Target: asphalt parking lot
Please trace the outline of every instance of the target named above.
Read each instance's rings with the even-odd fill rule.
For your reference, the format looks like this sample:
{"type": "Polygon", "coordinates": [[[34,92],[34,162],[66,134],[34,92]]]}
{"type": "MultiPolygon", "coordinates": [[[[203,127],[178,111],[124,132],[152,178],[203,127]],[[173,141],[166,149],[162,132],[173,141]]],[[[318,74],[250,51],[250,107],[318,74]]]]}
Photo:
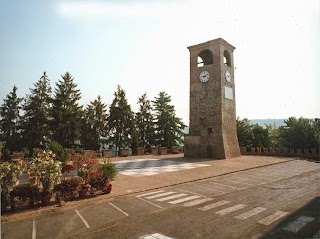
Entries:
{"type": "Polygon", "coordinates": [[[2,228],[4,234],[3,238],[120,238],[320,238],[320,210],[319,206],[320,190],[320,164],[298,160],[232,173],[203,180],[199,180],[109,199],[105,201],[97,201],[58,211],[47,212],[35,217],[3,223],[2,228]]]}

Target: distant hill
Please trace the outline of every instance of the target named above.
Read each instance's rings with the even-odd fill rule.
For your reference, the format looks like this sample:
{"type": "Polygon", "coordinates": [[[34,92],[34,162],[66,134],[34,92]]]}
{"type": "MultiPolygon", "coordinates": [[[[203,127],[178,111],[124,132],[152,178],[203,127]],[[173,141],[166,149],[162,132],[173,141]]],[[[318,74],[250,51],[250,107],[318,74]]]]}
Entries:
{"type": "MultiPolygon", "coordinates": [[[[285,126],[286,124],[283,122],[288,119],[249,119],[252,125],[257,124],[265,128],[267,124],[268,125],[271,125],[269,124],[273,125],[275,123],[277,127],[281,126],[285,126]]],[[[189,127],[186,127],[183,131],[186,135],[189,131],[189,127]]]]}
{"type": "Polygon", "coordinates": [[[288,119],[250,119],[251,124],[257,124],[263,127],[267,126],[265,125],[271,125],[269,124],[273,125],[275,122],[275,124],[278,128],[279,126],[283,126],[287,125],[283,122],[288,119]]]}

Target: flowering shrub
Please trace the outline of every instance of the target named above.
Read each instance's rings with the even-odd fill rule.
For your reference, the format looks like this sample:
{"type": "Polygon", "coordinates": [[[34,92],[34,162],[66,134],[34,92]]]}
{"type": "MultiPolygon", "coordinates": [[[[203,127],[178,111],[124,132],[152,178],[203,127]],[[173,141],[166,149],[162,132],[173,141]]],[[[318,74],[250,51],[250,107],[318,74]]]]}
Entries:
{"type": "Polygon", "coordinates": [[[89,165],[87,164],[83,164],[78,170],[78,176],[80,176],[84,178],[82,179],[87,179],[89,172],[90,174],[90,169],[91,169],[89,165]]]}
{"type": "Polygon", "coordinates": [[[98,162],[97,156],[95,151],[85,151],[84,154],[76,154],[71,157],[74,166],[77,171],[79,176],[83,177],[84,180],[87,181],[89,173],[95,170],[97,170],[99,161],[98,162]]]}
{"type": "Polygon", "coordinates": [[[28,199],[29,199],[29,205],[32,206],[35,204],[33,203],[39,199],[40,192],[39,194],[39,188],[37,185],[27,184],[20,184],[16,186],[15,186],[11,192],[10,191],[11,204],[14,208],[14,198],[16,197],[24,202],[28,199]]]}
{"type": "Polygon", "coordinates": [[[43,188],[42,193],[42,195],[50,195],[52,192],[54,185],[55,184],[60,183],[62,174],[61,171],[61,162],[55,160],[55,154],[51,153],[53,152],[49,150],[44,150],[39,152],[36,158],[31,161],[31,164],[29,172],[33,175],[37,177],[43,188]]]}
{"type": "Polygon", "coordinates": [[[90,178],[94,176],[98,176],[99,174],[99,172],[97,171],[93,171],[89,173],[88,177],[90,178]]]}
{"type": "Polygon", "coordinates": [[[91,186],[96,189],[102,188],[103,190],[104,188],[105,187],[108,180],[102,177],[100,176],[102,175],[94,175],[90,177],[88,181],[91,186]]]}
{"type": "Polygon", "coordinates": [[[22,161],[18,161],[14,163],[6,162],[0,163],[0,176],[1,180],[8,179],[12,182],[15,183],[17,180],[17,176],[19,176],[22,172],[22,161]]]}
{"type": "Polygon", "coordinates": [[[75,167],[71,164],[65,164],[62,169],[62,173],[66,172],[69,173],[71,171],[75,170],[75,167]]]}
{"type": "Polygon", "coordinates": [[[9,172],[11,167],[11,163],[7,162],[4,162],[0,164],[0,177],[1,179],[7,176],[9,172]]]}
{"type": "Polygon", "coordinates": [[[14,163],[6,162],[0,163],[0,171],[1,191],[1,203],[8,203],[10,199],[10,195],[9,194],[17,180],[18,180],[18,176],[22,173],[22,161],[18,161],[14,163]]]}
{"type": "Polygon", "coordinates": [[[57,201],[59,201],[62,199],[66,200],[69,199],[73,199],[75,198],[78,191],[79,191],[80,187],[83,182],[81,178],[79,177],[69,177],[64,179],[63,179],[60,184],[55,185],[53,191],[57,193],[57,201]]]}
{"type": "Polygon", "coordinates": [[[89,174],[89,179],[88,181],[89,183],[93,188],[106,190],[110,181],[114,180],[118,172],[118,171],[115,164],[110,160],[104,162],[98,166],[98,171],[94,171],[89,174]]]}

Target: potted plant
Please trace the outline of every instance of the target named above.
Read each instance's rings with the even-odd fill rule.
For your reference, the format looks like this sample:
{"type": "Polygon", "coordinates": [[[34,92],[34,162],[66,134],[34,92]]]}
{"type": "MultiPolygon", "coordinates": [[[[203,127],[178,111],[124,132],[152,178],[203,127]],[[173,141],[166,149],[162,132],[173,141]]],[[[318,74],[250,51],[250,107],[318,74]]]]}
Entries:
{"type": "Polygon", "coordinates": [[[90,187],[90,184],[86,182],[82,182],[80,185],[78,193],[79,193],[79,198],[83,198],[86,197],[88,191],[90,187]]]}
{"type": "Polygon", "coordinates": [[[119,151],[119,156],[123,157],[127,157],[129,154],[129,149],[127,148],[120,148],[119,151]]]}
{"type": "Polygon", "coordinates": [[[10,200],[9,193],[2,191],[1,192],[1,211],[2,213],[6,211],[7,210],[7,206],[10,204],[10,200]]]}
{"type": "Polygon", "coordinates": [[[13,161],[22,160],[24,159],[24,152],[21,152],[13,151],[11,157],[11,158],[13,161]]]}
{"type": "Polygon", "coordinates": [[[159,153],[159,147],[157,146],[151,146],[150,149],[150,154],[154,155],[158,155],[159,153]]]}
{"type": "Polygon", "coordinates": [[[105,158],[111,158],[112,156],[112,149],[102,149],[102,157],[105,158]]]}
{"type": "Polygon", "coordinates": [[[116,177],[118,173],[118,169],[117,169],[115,164],[109,159],[109,160],[106,161],[106,160],[101,164],[99,166],[98,171],[101,175],[103,178],[107,178],[111,181],[113,181],[116,177]]]}
{"type": "Polygon", "coordinates": [[[159,147],[159,154],[162,155],[167,155],[167,147],[159,147]]]}
{"type": "Polygon", "coordinates": [[[99,165],[98,171],[100,174],[103,181],[104,183],[105,181],[105,188],[104,190],[108,193],[110,193],[112,188],[112,184],[110,182],[114,180],[116,177],[118,173],[118,169],[117,169],[115,164],[110,160],[106,161],[103,162],[103,163],[99,165]]]}
{"type": "Polygon", "coordinates": [[[137,147],[136,150],[136,155],[144,155],[144,147],[137,147]]]}
{"type": "Polygon", "coordinates": [[[55,184],[60,183],[62,174],[61,171],[61,162],[56,160],[55,159],[55,155],[52,151],[48,150],[44,150],[39,152],[36,158],[32,160],[30,168],[29,173],[37,177],[38,183],[42,186],[42,190],[40,194],[43,205],[47,205],[52,197],[52,191],[55,184]]]}
{"type": "Polygon", "coordinates": [[[15,206],[15,198],[24,202],[28,199],[29,199],[29,205],[32,207],[36,201],[38,201],[40,194],[39,188],[37,185],[33,185],[29,183],[23,183],[25,184],[20,184],[14,187],[12,191],[10,192],[10,196],[11,206],[13,210],[15,206]]]}
{"type": "Polygon", "coordinates": [[[10,202],[10,192],[13,188],[18,179],[18,177],[22,172],[22,162],[20,161],[15,162],[17,163],[12,163],[6,162],[0,163],[0,171],[1,191],[1,208],[4,212],[5,211],[10,202]]]}
{"type": "Polygon", "coordinates": [[[112,184],[110,182],[107,187],[105,193],[106,191],[106,195],[107,194],[111,193],[112,188],[112,184]]]}
{"type": "Polygon", "coordinates": [[[93,174],[90,174],[88,181],[88,182],[91,187],[91,195],[94,195],[96,190],[104,190],[106,183],[106,182],[98,172],[94,172],[93,174]]]}
{"type": "Polygon", "coordinates": [[[84,154],[75,154],[72,158],[73,165],[78,172],[78,176],[82,177],[84,181],[87,181],[89,173],[96,170],[99,162],[97,158],[96,153],[95,151],[85,151],[84,154]]]}
{"type": "Polygon", "coordinates": [[[55,185],[53,192],[57,193],[56,194],[56,201],[60,202],[63,198],[63,200],[69,200],[67,199],[74,200],[80,188],[81,183],[82,181],[81,177],[75,176],[72,177],[64,178],[59,184],[55,185]]]}
{"type": "Polygon", "coordinates": [[[179,152],[179,146],[172,146],[171,149],[171,153],[174,154],[178,154],[179,152]]]}

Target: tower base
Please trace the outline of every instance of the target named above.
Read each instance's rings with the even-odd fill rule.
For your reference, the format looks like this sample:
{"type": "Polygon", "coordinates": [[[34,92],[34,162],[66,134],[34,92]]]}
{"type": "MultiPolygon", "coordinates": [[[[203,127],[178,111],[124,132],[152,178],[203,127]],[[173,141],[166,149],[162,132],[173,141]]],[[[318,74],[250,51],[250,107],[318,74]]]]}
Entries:
{"type": "Polygon", "coordinates": [[[238,142],[233,142],[228,144],[222,142],[227,140],[224,136],[219,137],[215,136],[215,139],[219,138],[220,139],[215,141],[199,136],[194,136],[186,135],[184,139],[184,156],[190,158],[200,158],[221,159],[225,159],[237,157],[241,156],[240,150],[238,142]]]}

